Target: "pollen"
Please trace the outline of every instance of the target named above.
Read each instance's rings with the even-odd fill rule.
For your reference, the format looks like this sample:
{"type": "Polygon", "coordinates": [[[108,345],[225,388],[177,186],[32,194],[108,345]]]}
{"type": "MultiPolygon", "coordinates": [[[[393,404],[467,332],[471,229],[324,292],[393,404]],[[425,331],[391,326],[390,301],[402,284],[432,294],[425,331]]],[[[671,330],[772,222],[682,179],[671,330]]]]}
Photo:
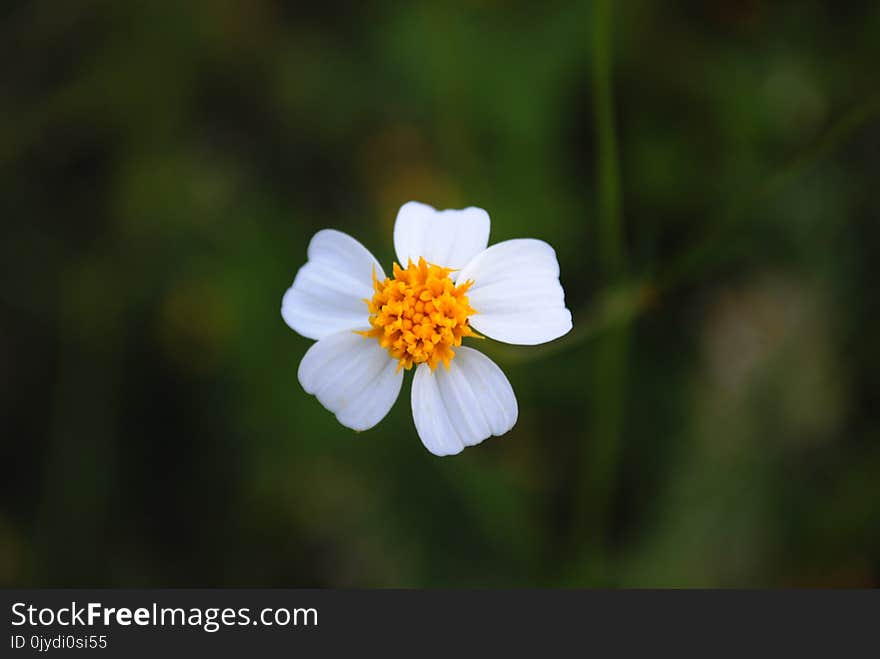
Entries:
{"type": "Polygon", "coordinates": [[[477,312],[470,307],[466,293],[473,282],[469,281],[457,286],[448,276],[454,270],[429,264],[422,257],[416,265],[410,260],[405,270],[395,263],[392,277],[380,282],[373,273],[374,297],[365,301],[369,306],[371,330],[358,333],[369,338],[375,338],[398,362],[398,369],[411,369],[414,364],[427,363],[432,371],[442,362],[447,370],[454,355],[453,348],[460,346],[464,337],[483,338],[469,327],[468,317],[477,312]]]}

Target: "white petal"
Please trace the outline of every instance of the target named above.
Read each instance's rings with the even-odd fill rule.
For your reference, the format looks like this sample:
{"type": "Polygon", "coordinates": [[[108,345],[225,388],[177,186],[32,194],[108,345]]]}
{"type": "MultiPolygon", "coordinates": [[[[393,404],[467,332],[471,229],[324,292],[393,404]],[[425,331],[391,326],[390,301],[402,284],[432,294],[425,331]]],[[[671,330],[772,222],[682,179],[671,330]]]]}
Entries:
{"type": "Polygon", "coordinates": [[[360,431],[366,430],[376,425],[388,412],[398,397],[403,378],[403,371],[397,372],[397,361],[391,359],[387,351],[380,346],[377,341],[347,330],[321,339],[311,346],[302,359],[298,372],[299,381],[307,393],[315,395],[324,406],[333,413],[344,426],[360,431]]]}
{"type": "Polygon", "coordinates": [[[432,264],[450,268],[459,269],[488,245],[490,222],[488,213],[483,209],[471,207],[460,210],[437,210],[426,204],[412,201],[403,205],[398,213],[394,229],[394,244],[399,264],[405,268],[410,259],[416,263],[420,257],[432,264]]]}
{"type": "Polygon", "coordinates": [[[468,292],[469,303],[477,312],[468,321],[479,332],[493,339],[512,344],[533,345],[550,341],[564,335],[572,328],[571,313],[565,306],[564,292],[559,281],[559,267],[555,252],[546,242],[533,239],[516,239],[495,244],[478,255],[461,270],[458,280],[462,282],[472,279],[474,283],[468,292]]]}
{"type": "Polygon", "coordinates": [[[374,269],[377,278],[384,279],[385,275],[380,265],[368,250],[350,235],[334,230],[322,230],[314,235],[308,247],[308,262],[299,269],[292,285],[283,296],[281,314],[286,323],[305,338],[319,339],[343,330],[369,328],[369,311],[364,299],[371,299],[373,294],[372,277],[374,269]]]}
{"type": "Polygon", "coordinates": [[[479,351],[461,346],[456,351],[448,372],[442,365],[432,373],[426,364],[420,364],[413,379],[411,396],[414,421],[421,440],[431,453],[440,456],[457,454],[465,447],[480,443],[491,435],[502,435],[512,428],[518,417],[517,402],[511,385],[499,367],[479,351]]]}

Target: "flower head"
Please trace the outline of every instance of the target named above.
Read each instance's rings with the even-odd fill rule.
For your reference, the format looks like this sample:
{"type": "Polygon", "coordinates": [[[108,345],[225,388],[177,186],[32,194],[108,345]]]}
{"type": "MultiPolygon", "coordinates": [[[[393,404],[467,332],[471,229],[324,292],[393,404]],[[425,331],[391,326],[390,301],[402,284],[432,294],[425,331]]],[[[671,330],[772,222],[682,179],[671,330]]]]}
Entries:
{"type": "Polygon", "coordinates": [[[413,364],[427,363],[433,372],[441,360],[447,369],[455,354],[453,348],[460,346],[464,337],[477,336],[469,326],[468,317],[476,311],[469,306],[466,293],[472,282],[456,285],[449,277],[453,269],[429,264],[421,257],[417,266],[410,260],[405,270],[395,263],[393,267],[394,277],[379,282],[373,274],[375,294],[368,303],[370,314],[369,321],[373,329],[360,333],[365,336],[376,338],[381,346],[387,349],[392,357],[398,360],[398,368],[412,369],[413,364]]]}
{"type": "Polygon", "coordinates": [[[398,396],[405,371],[415,369],[411,396],[414,421],[422,442],[434,455],[452,455],[493,435],[502,435],[515,425],[519,411],[511,385],[499,367],[480,352],[462,344],[462,339],[486,337],[513,344],[534,345],[556,339],[571,330],[571,314],[565,307],[555,250],[542,241],[531,239],[510,240],[488,247],[490,216],[480,208],[440,211],[419,202],[409,202],[400,209],[393,232],[397,260],[389,278],[369,251],[349,235],[331,229],[318,232],[309,243],[307,263],[301,267],[282,301],[282,317],[293,330],[316,341],[305,354],[298,371],[300,383],[346,426],[359,431],[374,427],[388,412],[398,396]]]}

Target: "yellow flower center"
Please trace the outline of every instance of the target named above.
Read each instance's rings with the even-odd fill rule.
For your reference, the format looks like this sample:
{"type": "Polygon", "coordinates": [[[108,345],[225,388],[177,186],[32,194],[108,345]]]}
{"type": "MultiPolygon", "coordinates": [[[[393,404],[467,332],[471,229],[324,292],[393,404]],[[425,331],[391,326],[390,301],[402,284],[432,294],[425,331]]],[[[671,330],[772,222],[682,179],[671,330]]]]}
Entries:
{"type": "Polygon", "coordinates": [[[380,282],[373,273],[374,297],[364,301],[369,305],[371,330],[359,332],[362,336],[376,338],[398,363],[398,368],[412,369],[413,364],[427,363],[433,372],[441,360],[447,369],[454,356],[453,347],[461,346],[462,338],[468,336],[482,338],[469,327],[468,317],[476,311],[469,306],[467,292],[473,282],[469,281],[457,286],[448,276],[453,269],[430,265],[422,257],[416,265],[410,260],[405,270],[395,263],[393,267],[393,277],[380,282]]]}

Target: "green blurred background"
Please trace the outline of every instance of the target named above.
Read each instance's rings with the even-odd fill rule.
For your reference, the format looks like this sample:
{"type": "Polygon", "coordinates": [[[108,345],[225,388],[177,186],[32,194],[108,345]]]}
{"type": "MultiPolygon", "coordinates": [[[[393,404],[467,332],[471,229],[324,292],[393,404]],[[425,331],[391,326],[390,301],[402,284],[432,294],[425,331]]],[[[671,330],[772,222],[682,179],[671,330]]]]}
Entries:
{"type": "Polygon", "coordinates": [[[532,1],[283,3],[271,0],[4,2],[0,24],[0,210],[3,216],[0,351],[2,502],[0,509],[0,586],[875,586],[880,584],[880,190],[880,6],[877,2],[645,1],[609,2],[532,1]],[[296,381],[297,365],[309,344],[283,324],[279,306],[315,231],[329,226],[354,234],[387,266],[393,259],[391,232],[396,210],[411,198],[442,207],[482,206],[493,218],[491,242],[528,235],[555,246],[576,329],[562,341],[533,349],[480,343],[507,372],[519,399],[520,419],[513,431],[452,458],[437,459],[422,447],[411,420],[408,379],[396,407],[378,427],[359,436],[340,426],[296,381]]]}

